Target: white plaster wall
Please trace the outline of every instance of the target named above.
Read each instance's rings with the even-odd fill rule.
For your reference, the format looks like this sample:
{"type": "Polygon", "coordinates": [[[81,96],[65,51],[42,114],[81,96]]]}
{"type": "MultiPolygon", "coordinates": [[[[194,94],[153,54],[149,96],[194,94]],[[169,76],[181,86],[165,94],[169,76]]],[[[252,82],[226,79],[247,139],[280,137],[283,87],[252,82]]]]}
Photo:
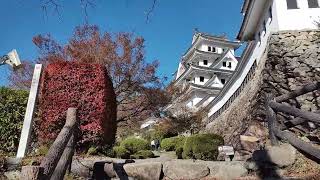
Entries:
{"type": "Polygon", "coordinates": [[[231,52],[229,52],[223,60],[223,61],[216,66],[216,68],[220,69],[229,70],[235,70],[238,63],[238,62],[231,52]],[[223,62],[227,62],[227,67],[223,67],[223,62]],[[231,68],[228,67],[228,63],[231,62],[231,68]]]}
{"type": "Polygon", "coordinates": [[[208,62],[207,65],[204,65],[203,60],[205,59],[200,60],[197,64],[197,65],[202,66],[209,67],[211,64],[212,66],[213,60],[211,60],[207,59],[208,62]]]}
{"type": "Polygon", "coordinates": [[[210,102],[214,100],[215,97],[209,97],[211,98],[207,98],[209,99],[205,101],[202,106],[203,107],[207,106],[210,102]]]}
{"type": "Polygon", "coordinates": [[[223,85],[218,77],[215,77],[215,79],[211,86],[212,87],[221,88],[225,85],[223,85]]]}
{"type": "Polygon", "coordinates": [[[266,22],[266,31],[264,31],[263,22],[257,29],[257,31],[255,35],[255,38],[258,43],[253,52],[251,57],[249,61],[253,61],[256,60],[258,64],[260,60],[260,59],[264,52],[266,48],[268,41],[269,36],[274,32],[277,32],[279,28],[278,13],[278,11],[276,3],[278,0],[275,0],[273,4],[272,5],[272,20],[269,16],[269,13],[266,13],[264,17],[261,21],[265,20],[266,22]],[[260,38],[259,36],[259,31],[260,33],[260,38]]]}
{"type": "MultiPolygon", "coordinates": [[[[318,27],[315,23],[316,20],[319,20],[320,14],[320,8],[309,8],[308,5],[308,1],[306,0],[297,0],[298,5],[299,9],[287,9],[287,5],[286,0],[275,0],[275,2],[277,9],[277,15],[279,23],[279,29],[277,29],[281,31],[284,30],[296,30],[311,29],[315,29],[318,27]]],[[[318,1],[320,5],[320,1],[318,0],[318,1]]]]}
{"type": "Polygon", "coordinates": [[[188,102],[186,106],[190,108],[192,108],[204,98],[206,96],[203,94],[195,94],[188,102]]]}
{"type": "Polygon", "coordinates": [[[182,73],[186,70],[185,69],[182,64],[180,61],[178,69],[176,76],[176,80],[182,75],[180,74],[184,74],[182,73]]]}
{"type": "MultiPolygon", "coordinates": [[[[202,42],[199,48],[200,51],[203,51],[208,52],[208,45],[209,46],[214,47],[218,50],[217,51],[216,53],[220,54],[223,53],[223,49],[215,44],[203,43],[202,42]]],[[[209,52],[213,52],[211,51],[209,51],[209,52]]]]}
{"type": "Polygon", "coordinates": [[[194,83],[198,85],[204,85],[210,78],[210,76],[206,75],[196,75],[194,79],[195,79],[194,83]],[[204,82],[200,82],[200,76],[203,76],[204,78],[204,82]]]}
{"type": "Polygon", "coordinates": [[[268,39],[271,33],[284,30],[294,30],[313,29],[317,28],[314,22],[320,15],[320,8],[316,8],[312,9],[308,8],[308,4],[307,0],[298,0],[298,5],[301,9],[292,10],[288,10],[287,7],[286,0],[274,0],[274,2],[272,5],[272,20],[267,12],[264,17],[261,21],[266,20],[266,32],[264,32],[263,23],[258,28],[255,37],[256,41],[259,41],[252,53],[249,59],[242,59],[248,62],[247,63],[243,71],[236,81],[222,99],[214,106],[210,110],[208,114],[208,118],[212,115],[222,107],[240,86],[244,80],[251,67],[255,61],[259,62],[265,50],[267,45],[268,39]],[[260,33],[260,39],[259,36],[259,31],[260,33]]]}
{"type": "Polygon", "coordinates": [[[244,68],[244,69],[241,74],[233,84],[230,88],[229,90],[220,101],[218,101],[216,105],[212,107],[209,111],[208,116],[209,117],[219,110],[229,99],[234,93],[241,85],[249,71],[251,67],[254,63],[256,61],[258,63],[264,52],[266,48],[269,35],[273,32],[277,31],[278,25],[277,12],[277,8],[275,3],[273,3],[272,8],[273,15],[271,20],[268,13],[266,13],[264,18],[266,21],[266,32],[263,32],[263,24],[259,27],[257,32],[256,33],[256,40],[258,40],[258,32],[262,33],[261,34],[260,43],[257,44],[252,53],[252,54],[249,59],[242,59],[243,61],[247,61],[247,63],[244,68]]]}

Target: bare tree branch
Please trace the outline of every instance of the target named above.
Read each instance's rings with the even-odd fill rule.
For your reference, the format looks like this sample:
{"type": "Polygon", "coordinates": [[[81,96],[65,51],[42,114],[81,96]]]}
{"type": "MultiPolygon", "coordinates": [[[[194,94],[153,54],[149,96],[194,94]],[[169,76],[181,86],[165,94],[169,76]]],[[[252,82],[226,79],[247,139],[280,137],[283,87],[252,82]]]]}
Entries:
{"type": "Polygon", "coordinates": [[[156,2],[157,4],[157,0],[153,0],[152,6],[151,7],[146,13],[146,23],[149,23],[150,19],[150,15],[151,15],[155,8],[156,2]]]}

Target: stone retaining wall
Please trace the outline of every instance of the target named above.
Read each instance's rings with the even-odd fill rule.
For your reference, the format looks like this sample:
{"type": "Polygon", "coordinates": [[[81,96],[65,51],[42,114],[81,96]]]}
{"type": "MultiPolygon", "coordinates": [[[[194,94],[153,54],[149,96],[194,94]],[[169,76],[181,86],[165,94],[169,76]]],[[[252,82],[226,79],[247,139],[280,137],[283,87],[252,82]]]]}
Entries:
{"type": "MultiPolygon", "coordinates": [[[[243,148],[243,143],[242,145],[238,137],[242,134],[256,136],[264,141],[267,136],[267,131],[265,123],[264,99],[266,93],[271,93],[275,96],[283,94],[295,89],[300,86],[316,81],[320,81],[320,31],[287,31],[273,34],[270,38],[268,47],[264,56],[260,61],[256,69],[254,77],[246,86],[241,93],[228,109],[206,127],[206,131],[221,134],[223,134],[227,143],[239,149],[243,148]]],[[[302,109],[309,111],[320,110],[320,91],[315,92],[306,94],[295,99],[290,104],[302,109]]]]}

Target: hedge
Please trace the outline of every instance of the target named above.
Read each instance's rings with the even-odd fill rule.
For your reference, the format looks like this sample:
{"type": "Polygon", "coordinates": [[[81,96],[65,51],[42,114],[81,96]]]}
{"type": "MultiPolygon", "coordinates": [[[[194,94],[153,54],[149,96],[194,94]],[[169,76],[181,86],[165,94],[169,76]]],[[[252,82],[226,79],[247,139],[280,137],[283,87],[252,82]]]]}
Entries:
{"type": "Polygon", "coordinates": [[[129,151],[131,155],[137,153],[138,151],[145,150],[149,150],[150,148],[148,141],[145,140],[140,138],[133,137],[129,137],[125,139],[120,143],[120,147],[121,146],[125,148],[129,151]]]}
{"type": "Polygon", "coordinates": [[[136,153],[132,155],[130,155],[130,158],[133,159],[142,159],[153,158],[155,157],[154,153],[150,150],[141,150],[136,153]]]}
{"type": "Polygon", "coordinates": [[[28,92],[21,90],[15,90],[3,87],[0,87],[0,141],[1,143],[0,150],[7,153],[12,152],[16,152],[17,148],[18,148],[19,140],[25,113],[28,99],[28,92]]]}
{"type": "Polygon", "coordinates": [[[98,146],[113,143],[116,131],[116,98],[111,81],[107,74],[106,68],[102,65],[94,64],[84,64],[73,62],[65,62],[63,61],[51,64],[46,67],[42,75],[40,93],[40,119],[38,133],[40,141],[45,143],[54,140],[65,123],[66,112],[69,107],[76,107],[80,124],[81,135],[78,141],[78,147],[86,149],[92,146],[98,146]]]}
{"type": "Polygon", "coordinates": [[[121,146],[115,146],[113,149],[115,157],[124,159],[128,159],[130,157],[130,153],[125,147],[121,146]]]}
{"type": "Polygon", "coordinates": [[[182,146],[183,146],[185,139],[185,137],[181,136],[175,136],[177,137],[166,138],[161,141],[161,148],[166,151],[175,151],[177,147],[182,146]]]}
{"type": "MultiPolygon", "coordinates": [[[[224,141],[222,137],[218,135],[214,134],[196,134],[198,135],[193,135],[187,138],[184,144],[183,149],[182,158],[185,159],[192,159],[211,160],[211,161],[216,160],[216,159],[218,155],[218,146],[223,145],[224,141]]],[[[177,152],[178,156],[179,155],[178,153],[180,152],[177,152]]],[[[181,149],[178,150],[181,151],[181,149]]]]}

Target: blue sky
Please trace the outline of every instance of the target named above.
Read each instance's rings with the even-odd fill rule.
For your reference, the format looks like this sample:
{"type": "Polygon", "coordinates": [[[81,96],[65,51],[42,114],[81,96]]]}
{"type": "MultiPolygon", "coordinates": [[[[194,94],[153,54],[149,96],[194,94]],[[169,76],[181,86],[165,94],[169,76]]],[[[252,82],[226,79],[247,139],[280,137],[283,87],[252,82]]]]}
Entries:
{"type": "MultiPolygon", "coordinates": [[[[88,22],[99,26],[101,30],[111,32],[132,32],[145,38],[146,61],[151,61],[156,59],[160,61],[160,66],[158,70],[158,75],[171,78],[171,74],[176,70],[181,56],[191,44],[191,40],[194,28],[198,28],[201,31],[213,34],[220,35],[224,33],[231,39],[235,39],[241,23],[242,16],[240,11],[243,0],[225,0],[221,1],[215,0],[158,0],[154,10],[150,17],[150,21],[146,24],[146,12],[151,8],[153,0],[95,0],[95,8],[88,8],[88,22]]],[[[18,52],[21,59],[31,60],[36,58],[38,52],[32,41],[32,37],[38,34],[51,34],[58,42],[65,43],[71,35],[75,26],[85,23],[85,19],[84,12],[80,5],[80,0],[55,0],[63,6],[59,9],[60,16],[55,13],[52,9],[47,9],[47,14],[42,10],[40,2],[44,2],[44,0],[34,0],[30,1],[16,0],[0,0],[0,55],[3,55],[15,48],[18,52]]],[[[9,66],[0,66],[0,86],[7,85],[8,70],[9,66]]]]}

